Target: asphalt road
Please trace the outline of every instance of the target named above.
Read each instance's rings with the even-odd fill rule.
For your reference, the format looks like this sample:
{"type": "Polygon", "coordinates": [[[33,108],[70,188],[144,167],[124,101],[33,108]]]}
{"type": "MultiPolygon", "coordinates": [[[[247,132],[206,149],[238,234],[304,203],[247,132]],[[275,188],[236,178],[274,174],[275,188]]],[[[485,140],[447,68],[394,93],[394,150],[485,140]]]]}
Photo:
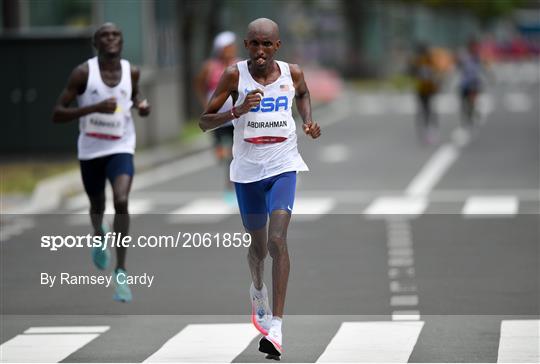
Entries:
{"type": "MultiPolygon", "coordinates": [[[[362,94],[349,90],[338,102],[314,112],[323,127],[323,136],[315,142],[300,135],[298,148],[312,171],[300,175],[295,210],[288,237],[292,265],[284,323],[284,362],[456,362],[539,361],[539,291],[539,82],[510,83],[503,79],[487,91],[481,102],[482,123],[470,133],[459,129],[459,107],[452,92],[438,96],[440,132],[437,145],[426,145],[415,139],[413,95],[384,93],[362,94]]],[[[75,196],[52,214],[35,216],[3,216],[3,238],[0,244],[2,308],[0,359],[4,361],[124,362],[161,361],[191,362],[202,361],[266,362],[257,350],[258,334],[249,326],[248,275],[245,247],[217,247],[217,238],[212,238],[212,247],[134,248],[128,251],[129,274],[155,276],[152,286],[133,285],[134,301],[128,304],[112,302],[112,287],[55,285],[50,287],[40,284],[40,273],[90,275],[111,273],[95,271],[87,248],[60,249],[54,252],[39,246],[43,235],[83,235],[89,233],[85,196],[75,196]]],[[[131,199],[132,236],[177,236],[178,232],[219,234],[243,232],[235,207],[224,202],[221,191],[224,171],[207,152],[137,176],[131,199]]],[[[271,266],[267,261],[266,282],[270,285],[271,266]]]]}

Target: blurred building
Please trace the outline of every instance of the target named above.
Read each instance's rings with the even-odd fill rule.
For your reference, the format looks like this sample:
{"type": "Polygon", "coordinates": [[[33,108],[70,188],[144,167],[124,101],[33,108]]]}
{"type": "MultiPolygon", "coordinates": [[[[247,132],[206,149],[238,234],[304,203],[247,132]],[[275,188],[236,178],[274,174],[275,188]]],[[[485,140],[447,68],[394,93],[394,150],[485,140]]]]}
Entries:
{"type": "Polygon", "coordinates": [[[8,102],[4,124],[6,132],[1,134],[0,151],[8,153],[30,153],[75,151],[78,122],[55,126],[50,120],[53,106],[72,69],[94,54],[91,38],[96,26],[106,21],[113,21],[124,31],[124,48],[123,57],[142,67],[141,86],[143,95],[149,99],[153,109],[150,117],[143,121],[134,115],[138,134],[137,146],[153,145],[179,136],[185,117],[182,73],[180,67],[180,43],[178,39],[177,4],[172,1],[151,1],[129,0],[107,1],[39,0],[2,0],[0,48],[8,67],[3,67],[0,72],[3,83],[0,89],[0,97],[8,102]]]}
{"type": "MultiPolygon", "coordinates": [[[[278,57],[308,67],[320,67],[332,70],[346,77],[386,77],[403,71],[416,43],[420,41],[452,50],[464,44],[470,37],[489,33],[500,39],[509,38],[514,31],[536,35],[538,24],[531,20],[538,14],[537,1],[486,1],[368,0],[184,0],[1,0],[0,17],[2,55],[9,50],[18,49],[14,64],[25,64],[27,68],[37,69],[43,63],[34,61],[43,55],[33,53],[39,43],[49,42],[48,54],[54,54],[55,66],[49,66],[47,82],[39,86],[2,85],[1,97],[11,101],[8,124],[18,125],[27,124],[26,131],[39,122],[43,127],[41,135],[47,135],[51,143],[11,141],[11,145],[18,144],[36,148],[74,148],[74,143],[48,121],[54,101],[74,65],[93,53],[89,38],[95,26],[106,21],[116,22],[125,33],[124,57],[143,67],[142,89],[154,106],[150,120],[137,123],[139,145],[155,144],[178,135],[185,120],[196,118],[201,111],[191,91],[191,83],[202,62],[209,55],[212,39],[218,31],[229,29],[242,36],[249,21],[259,17],[276,19],[280,27],[283,44],[278,57]],[[516,21],[508,13],[516,3],[524,3],[530,9],[521,15],[521,28],[515,26],[516,21]],[[25,100],[32,100],[32,116],[24,116],[28,104],[25,100]]],[[[3,150],[11,149],[0,139],[3,150]]],[[[18,73],[31,74],[21,68],[18,73]]],[[[72,125],[71,133],[76,133],[76,126],[72,125]]]]}

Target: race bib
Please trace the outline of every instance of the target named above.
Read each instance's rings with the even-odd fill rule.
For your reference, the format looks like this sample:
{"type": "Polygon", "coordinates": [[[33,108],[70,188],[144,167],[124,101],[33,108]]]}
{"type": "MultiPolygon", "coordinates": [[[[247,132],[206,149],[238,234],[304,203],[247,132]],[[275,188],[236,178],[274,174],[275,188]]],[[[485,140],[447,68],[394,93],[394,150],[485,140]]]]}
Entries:
{"type": "Polygon", "coordinates": [[[117,109],[117,110],[114,114],[94,113],[90,114],[84,117],[84,132],[87,136],[104,139],[118,139],[122,137],[124,133],[125,123],[125,115],[117,109]]]}
{"type": "Polygon", "coordinates": [[[244,128],[244,141],[255,144],[263,144],[280,143],[288,139],[290,131],[289,121],[284,118],[283,120],[278,120],[271,118],[262,118],[258,115],[252,118],[248,117],[244,128]]]}

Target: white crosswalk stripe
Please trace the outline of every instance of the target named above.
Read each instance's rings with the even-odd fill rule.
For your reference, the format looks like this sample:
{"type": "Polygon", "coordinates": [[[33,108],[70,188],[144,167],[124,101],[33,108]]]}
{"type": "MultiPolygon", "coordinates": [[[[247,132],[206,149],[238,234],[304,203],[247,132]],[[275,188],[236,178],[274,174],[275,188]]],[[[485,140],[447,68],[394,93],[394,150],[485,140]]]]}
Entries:
{"type": "MultiPolygon", "coordinates": [[[[357,112],[362,115],[373,116],[389,114],[408,115],[415,115],[418,107],[413,93],[408,93],[400,94],[382,93],[381,94],[359,95],[354,102],[358,105],[357,112]]],[[[513,113],[520,113],[530,111],[533,104],[527,94],[521,92],[509,91],[501,95],[496,96],[488,93],[480,93],[477,103],[478,110],[484,118],[495,111],[507,111],[513,113]]],[[[433,108],[437,114],[446,115],[459,115],[461,111],[460,101],[457,93],[447,92],[435,95],[433,108]]]]}
{"type": "Polygon", "coordinates": [[[319,155],[320,160],[326,163],[338,163],[346,161],[350,157],[350,153],[347,147],[343,145],[339,144],[334,144],[325,146],[320,150],[319,155]]]}
{"type": "Polygon", "coordinates": [[[392,95],[388,100],[392,112],[400,114],[408,115],[412,115],[416,113],[416,108],[417,108],[414,96],[413,94],[402,94],[398,95],[392,95]]]}
{"type": "Polygon", "coordinates": [[[311,221],[316,220],[328,213],[334,208],[335,204],[335,200],[330,198],[300,198],[295,201],[293,216],[294,221],[311,221]]]}
{"type": "Polygon", "coordinates": [[[466,217],[489,216],[514,216],[518,211],[518,199],[514,196],[473,196],[468,198],[463,208],[462,212],[466,217]]]}
{"type": "MultiPolygon", "coordinates": [[[[521,200],[526,201],[532,201],[530,197],[516,195],[470,196],[462,195],[448,199],[441,199],[421,196],[395,195],[383,195],[370,198],[365,198],[361,201],[349,200],[339,196],[322,198],[305,196],[296,198],[293,210],[293,221],[312,221],[317,220],[328,214],[335,213],[347,213],[365,215],[370,218],[388,215],[407,215],[411,217],[429,213],[446,213],[461,214],[467,217],[485,218],[514,216],[518,213],[521,200]],[[453,204],[452,211],[445,208],[444,204],[453,204]],[[439,210],[430,206],[442,206],[439,210]],[[358,208],[353,208],[352,204],[357,204],[358,208]],[[343,208],[343,204],[348,204],[347,208],[343,208]]],[[[235,201],[232,205],[221,197],[192,199],[168,213],[167,221],[172,224],[185,223],[210,223],[222,221],[232,216],[237,216],[239,211],[235,201]]],[[[157,196],[155,202],[151,196],[147,198],[135,198],[130,203],[130,212],[135,217],[140,214],[149,213],[157,206],[164,206],[167,212],[174,204],[174,196],[167,200],[157,196]]],[[[74,226],[85,226],[89,225],[88,211],[79,210],[74,214],[67,217],[67,224],[74,226]]],[[[107,213],[112,213],[112,206],[108,206],[107,213]]]]}
{"type": "Polygon", "coordinates": [[[504,104],[507,110],[514,112],[528,112],[532,108],[532,104],[527,94],[519,92],[512,92],[506,94],[504,100],[504,104]]]}
{"type": "Polygon", "coordinates": [[[0,243],[6,241],[23,233],[27,230],[32,228],[35,226],[35,222],[33,218],[30,218],[23,215],[11,215],[13,216],[3,217],[1,222],[1,226],[0,243]]]}
{"type": "MultiPolygon", "coordinates": [[[[425,322],[419,321],[420,313],[414,310],[393,312],[391,321],[371,321],[343,322],[332,338],[325,342],[317,362],[373,362],[406,363],[417,346],[422,344],[418,341],[425,322]]],[[[231,362],[246,350],[260,334],[250,323],[209,323],[207,324],[189,324],[172,336],[145,358],[138,359],[146,362],[231,362]]],[[[0,345],[0,362],[59,362],[80,350],[94,339],[110,330],[110,326],[45,326],[30,328],[0,345]]],[[[540,319],[501,321],[499,344],[497,350],[497,362],[540,363],[540,319]]],[[[113,357],[111,361],[122,361],[122,357],[113,357]]],[[[100,345],[107,345],[107,341],[102,339],[100,345]]],[[[105,346],[100,350],[109,350],[105,346]]],[[[292,336],[287,340],[295,340],[292,336]]],[[[313,347],[309,350],[319,350],[313,347]]]]}
{"type": "Polygon", "coordinates": [[[230,362],[243,351],[244,351],[252,340],[259,335],[255,328],[250,324],[193,324],[186,327],[170,339],[157,351],[145,360],[145,362],[219,362],[227,363],[230,362]]]}
{"type": "Polygon", "coordinates": [[[498,352],[498,357],[497,362],[514,363],[540,363],[540,320],[503,320],[501,323],[501,331],[498,352]]]}
{"type": "Polygon", "coordinates": [[[427,199],[420,197],[410,197],[407,196],[403,197],[381,197],[374,200],[373,203],[368,206],[364,212],[367,215],[371,215],[375,216],[382,215],[408,215],[413,216],[422,214],[426,208],[427,204],[427,199]]]}
{"type": "Polygon", "coordinates": [[[50,362],[54,363],[59,362],[90,342],[109,329],[109,326],[70,326],[66,327],[31,327],[27,330],[22,335],[18,335],[0,346],[0,362],[50,362]]]}
{"type": "MultiPolygon", "coordinates": [[[[128,206],[129,212],[132,218],[147,213],[151,211],[153,207],[153,203],[147,199],[131,199],[128,206]]],[[[84,209],[80,209],[73,214],[68,216],[67,220],[67,224],[73,226],[85,226],[90,223],[88,207],[84,209]]],[[[105,215],[114,215],[115,211],[114,210],[113,202],[111,200],[107,200],[106,204],[105,215]]]]}
{"type": "Polygon", "coordinates": [[[421,330],[424,324],[423,322],[343,322],[337,333],[332,339],[323,353],[316,362],[379,362],[406,363],[416,343],[421,330]]]}
{"type": "Polygon", "coordinates": [[[171,212],[167,220],[171,223],[205,223],[218,222],[224,220],[230,215],[239,213],[237,206],[228,203],[222,199],[214,199],[208,198],[206,199],[197,199],[171,212]]]}

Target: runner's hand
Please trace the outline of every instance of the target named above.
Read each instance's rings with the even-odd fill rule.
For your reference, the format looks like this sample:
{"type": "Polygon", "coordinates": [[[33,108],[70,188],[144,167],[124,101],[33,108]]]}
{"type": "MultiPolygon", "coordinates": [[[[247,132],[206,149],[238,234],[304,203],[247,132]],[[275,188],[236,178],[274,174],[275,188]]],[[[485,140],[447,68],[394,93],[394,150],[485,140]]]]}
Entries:
{"type": "Polygon", "coordinates": [[[310,136],[314,139],[318,138],[321,134],[320,127],[317,123],[312,122],[308,122],[303,124],[303,129],[306,135],[310,136]]]}
{"type": "Polygon", "coordinates": [[[114,113],[117,107],[116,97],[112,97],[98,103],[95,105],[96,109],[97,112],[110,114],[114,113]]]}
{"type": "Polygon", "coordinates": [[[150,105],[146,99],[142,101],[141,101],[137,104],[137,108],[138,110],[139,116],[144,117],[149,115],[150,113],[150,105]]]}
{"type": "Polygon", "coordinates": [[[257,106],[258,106],[261,101],[264,94],[263,90],[258,89],[257,89],[250,91],[246,96],[244,101],[243,104],[236,108],[237,112],[241,114],[242,115],[247,113],[253,108],[257,106]]]}

